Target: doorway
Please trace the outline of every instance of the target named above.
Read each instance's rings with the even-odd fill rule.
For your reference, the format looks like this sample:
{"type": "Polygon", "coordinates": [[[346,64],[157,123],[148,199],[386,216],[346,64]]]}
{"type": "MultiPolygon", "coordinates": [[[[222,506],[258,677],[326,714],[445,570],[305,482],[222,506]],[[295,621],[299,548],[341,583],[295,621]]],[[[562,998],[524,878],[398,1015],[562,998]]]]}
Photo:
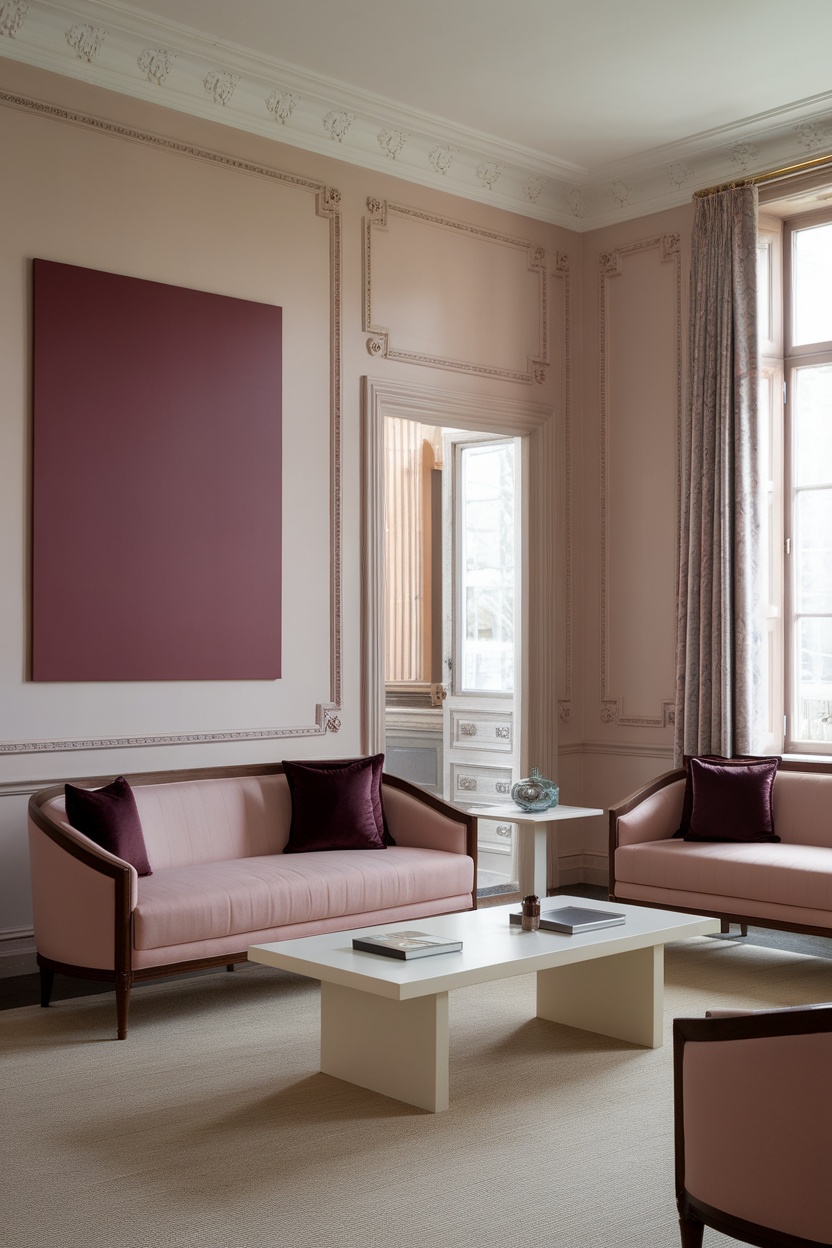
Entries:
{"type": "MultiPolygon", "coordinates": [[[[384,476],[385,768],[459,805],[504,804],[520,774],[521,740],[520,673],[522,665],[522,445],[519,437],[448,428],[393,416],[386,418],[384,432],[384,476]]],[[[510,822],[481,820],[479,826],[479,889],[481,894],[516,891],[515,827],[510,822]]]]}
{"type": "MultiPolygon", "coordinates": [[[[446,784],[445,729],[458,754],[449,784],[451,800],[458,805],[506,804],[513,780],[529,772],[529,755],[553,775],[557,756],[557,703],[553,641],[555,632],[554,547],[556,528],[556,438],[552,410],[527,400],[479,396],[401,382],[363,378],[362,509],[362,748],[368,753],[385,752],[387,766],[442,797],[446,784]],[[425,549],[451,532],[442,517],[441,487],[434,476],[432,491],[410,489],[407,499],[387,500],[387,458],[391,429],[412,435],[414,423],[435,431],[427,440],[435,461],[446,464],[445,435],[473,442],[509,440],[515,447],[515,471],[519,471],[515,522],[517,591],[513,680],[516,703],[511,724],[498,717],[504,707],[487,703],[500,689],[468,690],[466,679],[453,694],[443,651],[411,637],[410,652],[433,655],[416,683],[388,681],[387,565],[390,516],[400,523],[400,508],[422,506],[422,520],[410,527],[421,534],[421,555],[412,547],[407,559],[426,558],[425,549]],[[477,693],[475,708],[466,708],[452,724],[448,697],[477,693]],[[430,542],[424,518],[428,507],[440,518],[431,527],[430,542]],[[482,744],[493,746],[494,760],[475,757],[482,744]],[[482,733],[479,719],[466,712],[473,709],[484,716],[482,733]],[[401,417],[398,426],[389,423],[389,417],[401,417]]],[[[479,819],[479,868],[513,883],[515,829],[509,824],[479,819]]],[[[435,572],[421,598],[419,620],[435,616],[444,593],[435,572]]],[[[473,642],[495,642],[495,627],[487,622],[473,642]]]]}

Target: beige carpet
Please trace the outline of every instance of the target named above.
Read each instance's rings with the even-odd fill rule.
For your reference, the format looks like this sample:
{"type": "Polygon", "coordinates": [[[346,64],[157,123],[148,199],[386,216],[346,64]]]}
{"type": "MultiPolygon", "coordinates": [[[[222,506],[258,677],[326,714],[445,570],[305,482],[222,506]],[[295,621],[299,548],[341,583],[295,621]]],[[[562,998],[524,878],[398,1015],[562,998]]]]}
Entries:
{"type": "MultiPolygon", "coordinates": [[[[666,1044],[654,1052],[535,1020],[533,976],[458,991],[451,995],[451,1109],[434,1116],[317,1073],[318,999],[316,984],[258,967],[136,989],[128,1040],[115,1043],[113,997],[96,996],[0,1013],[0,1100],[3,1145],[0,1235],[5,1248],[422,1248],[519,1248],[535,1244],[565,1248],[677,1248],[678,1240],[673,1191],[671,1017],[719,1005],[784,1005],[832,999],[832,961],[700,937],[668,948],[666,962],[666,1044]]],[[[726,1248],[736,1242],[706,1231],[705,1243],[726,1248]]]]}

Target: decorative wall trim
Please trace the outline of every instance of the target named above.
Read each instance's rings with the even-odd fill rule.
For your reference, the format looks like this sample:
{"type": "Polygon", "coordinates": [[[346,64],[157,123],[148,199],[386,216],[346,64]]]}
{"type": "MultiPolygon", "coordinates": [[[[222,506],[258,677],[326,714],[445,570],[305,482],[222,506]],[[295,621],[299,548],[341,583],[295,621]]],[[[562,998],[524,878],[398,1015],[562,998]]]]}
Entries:
{"type": "Polygon", "coordinates": [[[549,332],[548,279],[545,249],[530,241],[516,238],[462,222],[442,217],[417,209],[370,197],[367,201],[364,235],[364,304],[363,330],[373,336],[366,341],[370,355],[490,378],[526,383],[544,383],[549,362],[549,332]],[[500,368],[488,364],[428,355],[391,345],[391,328],[376,324],[372,309],[373,281],[373,231],[387,230],[390,213],[447,229],[502,246],[515,247],[525,253],[529,270],[539,275],[539,304],[538,343],[529,356],[526,372],[500,368]]]}
{"type": "Polygon", "coordinates": [[[613,742],[599,741],[589,741],[566,743],[559,750],[560,756],[575,755],[599,755],[641,757],[672,761],[673,755],[672,745],[650,744],[623,741],[619,739],[613,742]]]}
{"type": "Polygon", "coordinates": [[[251,50],[206,37],[197,30],[124,5],[98,0],[51,0],[47,3],[0,0],[0,55],[126,94],[163,103],[189,115],[211,117],[221,106],[223,123],[251,133],[274,137],[275,121],[280,124],[280,141],[306,150],[332,154],[334,142],[338,158],[380,172],[394,157],[398,177],[579,231],[583,231],[689,203],[691,189],[794,163],[825,141],[832,118],[832,94],[826,93],[650,150],[638,157],[589,169],[360,91],[251,50]],[[99,51],[88,61],[66,44],[65,33],[75,25],[85,25],[92,12],[107,30],[99,51]],[[203,82],[219,55],[240,81],[224,107],[207,94],[203,82]],[[146,48],[164,48],[177,58],[174,70],[162,78],[149,77],[136,63],[146,48]],[[295,100],[286,116],[274,113],[268,103],[273,92],[295,100]],[[390,144],[379,141],[379,134],[391,135],[390,144]]]}
{"type": "Polygon", "coordinates": [[[0,105],[34,113],[49,119],[102,132],[113,137],[147,145],[267,179],[312,195],[315,214],[329,221],[330,349],[330,503],[331,525],[330,590],[330,687],[327,698],[316,705],[312,724],[261,729],[35,741],[0,741],[0,755],[219,743],[319,736],[339,731],[342,694],[342,496],[341,463],[342,375],[342,311],[341,307],[342,227],[338,189],[267,166],[233,158],[207,148],[199,148],[0,90],[0,105]]]}
{"type": "Polygon", "coordinates": [[[557,524],[552,486],[555,464],[554,416],[550,408],[535,404],[367,378],[363,378],[362,481],[362,689],[362,749],[369,754],[383,751],[385,736],[384,631],[384,431],[386,417],[393,416],[436,425],[524,437],[528,444],[528,543],[524,573],[528,587],[528,646],[524,648],[524,686],[528,685],[521,736],[526,750],[545,774],[553,774],[557,763],[557,717],[550,712],[556,700],[556,679],[552,640],[556,630],[555,571],[550,549],[557,524]],[[533,671],[534,681],[525,679],[533,671]]]}
{"type": "Polygon", "coordinates": [[[563,473],[559,478],[563,484],[564,579],[563,584],[564,606],[563,616],[564,674],[564,688],[559,691],[558,712],[562,722],[567,723],[571,717],[573,665],[573,598],[574,576],[573,552],[574,542],[573,511],[573,438],[572,415],[572,287],[569,255],[558,251],[554,256],[553,279],[561,285],[563,293],[564,329],[562,375],[563,429],[563,473]]]}
{"type": "Polygon", "coordinates": [[[606,723],[615,723],[622,727],[649,727],[666,728],[672,721],[669,714],[675,704],[672,698],[662,701],[659,714],[654,717],[627,716],[621,698],[616,696],[609,687],[609,592],[608,588],[610,543],[608,508],[609,462],[609,327],[608,290],[609,282],[621,274],[627,258],[651,249],[660,249],[660,263],[672,263],[675,269],[676,440],[677,450],[676,474],[677,496],[680,479],[679,449],[681,445],[682,363],[682,284],[680,238],[679,233],[671,233],[625,245],[599,257],[600,277],[599,315],[600,319],[600,525],[600,719],[606,723]]]}

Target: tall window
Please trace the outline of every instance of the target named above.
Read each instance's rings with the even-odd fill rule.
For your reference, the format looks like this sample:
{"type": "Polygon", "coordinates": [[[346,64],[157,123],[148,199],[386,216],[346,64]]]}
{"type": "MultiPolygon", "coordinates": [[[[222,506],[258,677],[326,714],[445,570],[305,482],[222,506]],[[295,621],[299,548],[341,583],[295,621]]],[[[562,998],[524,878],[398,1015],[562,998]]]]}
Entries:
{"type": "Polygon", "coordinates": [[[788,220],[784,235],[785,302],[784,333],[785,360],[786,470],[785,544],[786,560],[786,749],[798,752],[832,752],[832,211],[788,220]]]}

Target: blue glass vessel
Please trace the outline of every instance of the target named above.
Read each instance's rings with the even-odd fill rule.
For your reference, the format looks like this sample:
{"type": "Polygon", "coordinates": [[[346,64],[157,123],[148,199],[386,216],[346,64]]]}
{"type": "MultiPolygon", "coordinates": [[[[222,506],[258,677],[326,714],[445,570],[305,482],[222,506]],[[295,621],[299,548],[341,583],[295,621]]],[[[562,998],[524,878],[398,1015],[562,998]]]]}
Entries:
{"type": "Polygon", "coordinates": [[[522,810],[530,812],[538,812],[547,810],[556,806],[559,798],[559,788],[553,781],[543,778],[538,768],[532,768],[530,777],[519,781],[512,787],[511,794],[512,799],[522,810]]]}

